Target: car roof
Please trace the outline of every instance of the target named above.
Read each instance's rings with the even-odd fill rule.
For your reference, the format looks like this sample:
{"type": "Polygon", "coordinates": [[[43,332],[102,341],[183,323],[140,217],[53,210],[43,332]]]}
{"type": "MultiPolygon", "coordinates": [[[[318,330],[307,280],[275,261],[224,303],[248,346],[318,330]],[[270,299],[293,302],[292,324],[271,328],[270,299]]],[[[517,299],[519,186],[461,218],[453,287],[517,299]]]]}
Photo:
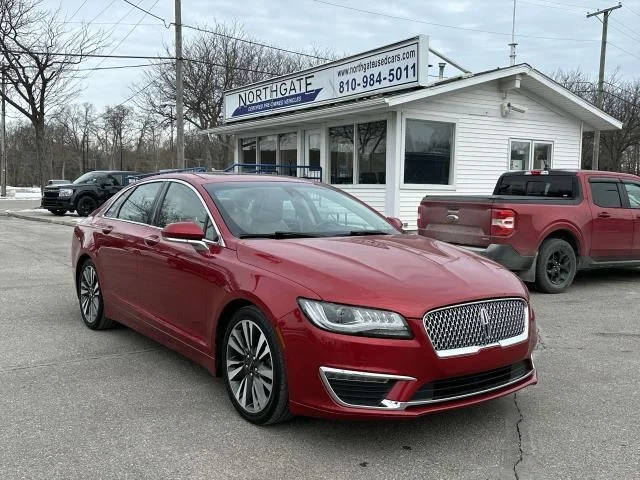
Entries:
{"type": "MultiPolygon", "coordinates": [[[[573,175],[575,176],[594,175],[602,177],[612,177],[633,179],[637,180],[639,177],[635,175],[621,172],[603,171],[578,169],[574,170],[568,169],[548,169],[548,175],[553,176],[573,175]]],[[[505,177],[522,175],[532,170],[520,170],[516,171],[510,171],[503,174],[505,177]]]]}
{"type": "Polygon", "coordinates": [[[316,184],[320,182],[314,180],[288,176],[257,174],[242,174],[234,173],[214,172],[208,173],[168,173],[155,175],[141,179],[143,181],[148,181],[158,179],[173,179],[184,180],[192,183],[201,184],[219,183],[240,182],[248,182],[271,183],[276,182],[299,183],[316,184]]]}

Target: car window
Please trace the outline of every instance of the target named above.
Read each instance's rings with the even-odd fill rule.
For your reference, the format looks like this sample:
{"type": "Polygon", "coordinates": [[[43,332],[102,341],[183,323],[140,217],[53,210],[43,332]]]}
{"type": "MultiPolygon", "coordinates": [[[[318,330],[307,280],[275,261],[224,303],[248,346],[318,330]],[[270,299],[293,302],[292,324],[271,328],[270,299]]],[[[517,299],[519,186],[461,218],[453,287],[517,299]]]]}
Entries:
{"type": "Polygon", "coordinates": [[[629,200],[631,208],[640,208],[640,184],[625,183],[625,187],[629,200]]]}
{"type": "Polygon", "coordinates": [[[298,234],[303,233],[307,236],[336,236],[366,233],[367,231],[392,234],[397,232],[384,218],[351,197],[339,191],[315,184],[286,182],[258,182],[218,182],[205,185],[206,189],[212,197],[226,224],[235,236],[266,236],[287,233],[298,234]]]}
{"type": "Polygon", "coordinates": [[[617,184],[613,182],[591,182],[591,190],[594,203],[600,207],[609,208],[622,208],[622,203],[617,184]]]}
{"type": "Polygon", "coordinates": [[[548,176],[514,175],[510,175],[502,178],[496,192],[497,195],[521,196],[554,197],[552,198],[576,198],[576,193],[574,186],[574,177],[568,175],[548,176]]]}
{"type": "Polygon", "coordinates": [[[155,223],[158,227],[162,228],[171,223],[191,221],[200,226],[205,233],[205,238],[213,241],[216,235],[210,218],[202,202],[196,193],[190,188],[185,185],[175,182],[171,182],[163,201],[159,209],[155,223]]]}
{"type": "Polygon", "coordinates": [[[104,216],[112,218],[113,217],[117,217],[119,209],[126,199],[127,199],[128,195],[127,193],[124,194],[119,196],[112,204],[105,213],[104,216]]]}
{"type": "Polygon", "coordinates": [[[124,202],[121,207],[117,218],[124,220],[147,224],[150,220],[153,205],[155,198],[159,191],[162,185],[161,181],[139,185],[124,202]]]}

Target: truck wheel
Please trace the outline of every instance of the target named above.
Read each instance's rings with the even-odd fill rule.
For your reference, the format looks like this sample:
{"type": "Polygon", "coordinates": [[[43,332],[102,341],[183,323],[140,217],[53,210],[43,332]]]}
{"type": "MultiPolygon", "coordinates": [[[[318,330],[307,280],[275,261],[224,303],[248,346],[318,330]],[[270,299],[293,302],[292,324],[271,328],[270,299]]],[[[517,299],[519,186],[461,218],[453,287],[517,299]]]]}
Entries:
{"type": "Polygon", "coordinates": [[[536,287],[543,292],[552,294],[559,293],[567,289],[573,282],[577,269],[577,260],[576,255],[571,245],[562,239],[553,238],[545,240],[543,243],[538,256],[536,268],[536,287]]]}
{"type": "Polygon", "coordinates": [[[67,211],[64,209],[53,209],[48,211],[57,216],[64,216],[67,211]]]}
{"type": "Polygon", "coordinates": [[[79,199],[77,204],[76,211],[79,216],[85,217],[91,214],[98,206],[96,201],[92,196],[85,195],[79,199]]]}

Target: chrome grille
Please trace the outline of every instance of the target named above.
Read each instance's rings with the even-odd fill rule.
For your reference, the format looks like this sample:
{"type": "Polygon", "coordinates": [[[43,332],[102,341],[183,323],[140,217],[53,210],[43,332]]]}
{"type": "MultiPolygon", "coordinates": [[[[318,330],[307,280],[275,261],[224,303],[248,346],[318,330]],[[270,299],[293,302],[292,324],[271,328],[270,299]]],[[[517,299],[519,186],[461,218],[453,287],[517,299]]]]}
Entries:
{"type": "Polygon", "coordinates": [[[469,353],[489,344],[502,343],[512,344],[526,339],[528,335],[527,327],[528,311],[527,303],[522,299],[513,298],[507,299],[493,300],[457,305],[428,312],[423,319],[426,331],[433,346],[439,356],[469,353]],[[470,350],[468,352],[460,351],[462,349],[470,350]]]}

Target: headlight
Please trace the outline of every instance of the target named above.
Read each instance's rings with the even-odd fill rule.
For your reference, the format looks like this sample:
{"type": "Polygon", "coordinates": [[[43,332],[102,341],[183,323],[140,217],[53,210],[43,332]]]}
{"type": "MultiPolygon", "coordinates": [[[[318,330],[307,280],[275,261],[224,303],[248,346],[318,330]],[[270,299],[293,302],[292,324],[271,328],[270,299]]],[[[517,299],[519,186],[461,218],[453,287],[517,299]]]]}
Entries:
{"type": "Polygon", "coordinates": [[[73,190],[71,189],[66,189],[64,188],[59,190],[59,196],[62,197],[69,197],[73,195],[73,190]]]}
{"type": "Polygon", "coordinates": [[[412,333],[407,323],[403,317],[395,312],[316,301],[300,298],[298,302],[306,316],[317,326],[323,329],[340,333],[376,337],[405,338],[412,338],[412,333]]]}

